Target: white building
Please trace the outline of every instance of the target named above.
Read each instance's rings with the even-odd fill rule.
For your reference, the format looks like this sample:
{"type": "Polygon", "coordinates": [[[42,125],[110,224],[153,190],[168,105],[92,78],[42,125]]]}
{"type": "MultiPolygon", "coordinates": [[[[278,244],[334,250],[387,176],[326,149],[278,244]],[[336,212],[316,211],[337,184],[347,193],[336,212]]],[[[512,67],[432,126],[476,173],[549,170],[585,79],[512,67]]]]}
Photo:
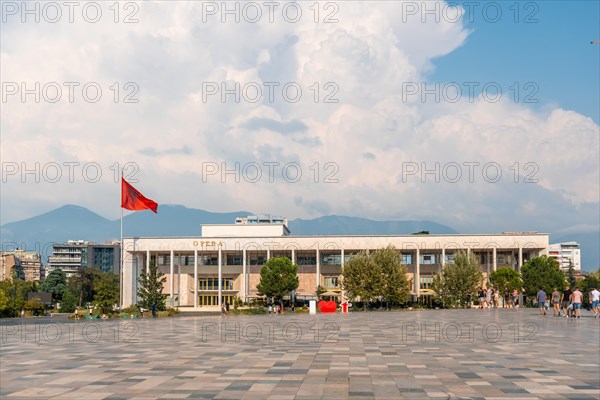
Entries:
{"type": "Polygon", "coordinates": [[[259,272],[262,265],[272,257],[287,257],[297,264],[300,284],[296,294],[300,298],[314,297],[318,284],[329,290],[341,291],[340,282],[344,264],[353,255],[362,250],[373,250],[392,245],[400,252],[409,277],[413,281],[412,295],[418,297],[427,294],[434,274],[440,271],[446,263],[451,262],[455,251],[460,250],[472,252],[477,256],[486,275],[500,267],[510,267],[518,270],[531,257],[547,254],[549,235],[535,232],[474,235],[392,235],[370,236],[292,236],[284,223],[257,224],[240,223],[225,225],[203,225],[201,237],[132,237],[123,239],[124,250],[122,306],[126,307],[137,302],[138,276],[154,262],[167,279],[163,292],[168,295],[167,305],[189,308],[220,306],[225,301],[232,303],[235,296],[245,301],[258,296],[256,287],[259,281],[259,272]]]}
{"type": "Polygon", "coordinates": [[[559,262],[560,268],[565,271],[569,270],[570,265],[573,265],[574,271],[579,272],[581,271],[581,255],[580,244],[576,242],[565,242],[563,243],[550,244],[548,250],[549,256],[555,259],[559,262]]]}

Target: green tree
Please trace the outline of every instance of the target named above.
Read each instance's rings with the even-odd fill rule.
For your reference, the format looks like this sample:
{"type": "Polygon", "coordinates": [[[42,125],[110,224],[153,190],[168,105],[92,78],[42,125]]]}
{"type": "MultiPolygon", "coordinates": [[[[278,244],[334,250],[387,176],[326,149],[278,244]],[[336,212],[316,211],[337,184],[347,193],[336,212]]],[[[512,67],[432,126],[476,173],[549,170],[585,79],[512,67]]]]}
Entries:
{"type": "Polygon", "coordinates": [[[0,282],[0,288],[4,293],[6,297],[7,306],[4,311],[4,314],[10,316],[19,316],[22,309],[24,309],[28,293],[32,291],[36,291],[37,287],[36,283],[32,282],[27,282],[19,278],[17,274],[13,273],[11,277],[0,282]]]}
{"type": "Polygon", "coordinates": [[[74,294],[70,288],[67,288],[63,293],[61,302],[60,303],[60,311],[67,313],[73,313],[78,303],[78,297],[74,294]]]}
{"type": "Polygon", "coordinates": [[[377,250],[370,254],[374,263],[378,266],[381,273],[381,279],[379,284],[382,286],[382,293],[388,309],[390,305],[398,305],[407,302],[410,296],[410,283],[406,274],[406,266],[402,264],[401,254],[396,250],[394,246],[389,245],[388,247],[377,250]]]}
{"type": "Polygon", "coordinates": [[[498,287],[501,293],[508,289],[511,293],[513,289],[522,290],[523,284],[519,273],[513,269],[509,267],[502,267],[494,271],[490,275],[490,281],[492,285],[498,287]]]}
{"type": "Polygon", "coordinates": [[[67,288],[67,278],[65,273],[60,269],[55,269],[49,273],[49,274],[42,283],[41,288],[44,292],[48,292],[52,294],[52,298],[55,302],[61,300],[64,292],[67,288]]]}
{"type": "Polygon", "coordinates": [[[575,272],[574,267],[571,261],[569,261],[569,266],[568,270],[566,274],[566,278],[570,286],[570,287],[574,288],[577,284],[577,280],[575,276],[575,272]]]}
{"type": "Polygon", "coordinates": [[[600,290],[600,269],[593,273],[588,274],[582,281],[580,285],[581,290],[584,295],[583,304],[586,308],[589,304],[589,294],[593,288],[600,290]]]}
{"type": "Polygon", "coordinates": [[[4,313],[4,311],[8,309],[9,305],[9,300],[7,295],[2,287],[0,287],[0,315],[4,313]]]}
{"type": "Polygon", "coordinates": [[[151,261],[148,272],[143,271],[138,279],[139,286],[138,291],[138,295],[141,300],[138,303],[138,307],[149,309],[154,305],[157,310],[161,311],[165,310],[165,302],[167,295],[162,293],[164,285],[167,279],[165,275],[158,271],[157,265],[151,261]]]}
{"type": "Polygon", "coordinates": [[[435,292],[435,298],[442,302],[447,307],[462,307],[466,305],[466,297],[468,292],[475,293],[482,283],[483,277],[479,263],[473,253],[469,254],[463,251],[460,251],[455,254],[453,262],[445,266],[441,273],[435,275],[432,284],[432,288],[435,292]]]}
{"type": "Polygon", "coordinates": [[[38,315],[43,313],[45,308],[40,299],[36,297],[35,297],[30,300],[27,300],[24,304],[23,309],[30,312],[34,315],[38,315]]]}
{"type": "Polygon", "coordinates": [[[102,313],[106,313],[112,311],[114,305],[118,304],[120,288],[119,283],[119,276],[112,273],[103,273],[99,281],[94,289],[95,294],[94,297],[94,304],[100,309],[102,313]]]}
{"type": "Polygon", "coordinates": [[[376,263],[373,256],[365,251],[362,251],[351,257],[349,261],[344,265],[343,278],[343,287],[346,292],[349,299],[362,301],[366,311],[370,302],[384,296],[384,287],[381,280],[383,273],[382,265],[376,263]]]}
{"type": "Polygon", "coordinates": [[[297,289],[299,285],[299,281],[297,273],[298,269],[297,265],[292,263],[288,257],[270,258],[262,267],[260,271],[260,281],[257,287],[259,294],[267,296],[269,298],[273,298],[282,302],[283,297],[287,295],[292,291],[297,289]]]}
{"type": "Polygon", "coordinates": [[[76,274],[69,279],[69,284],[73,292],[79,294],[79,307],[82,307],[85,303],[94,301],[95,292],[94,290],[104,273],[98,269],[90,268],[83,268],[78,270],[76,274]]]}
{"type": "Polygon", "coordinates": [[[555,287],[560,291],[564,290],[566,282],[564,272],[560,270],[558,262],[553,258],[546,256],[541,256],[532,258],[523,265],[521,269],[523,284],[527,294],[532,296],[536,294],[540,287],[547,293],[551,293],[555,287]]]}

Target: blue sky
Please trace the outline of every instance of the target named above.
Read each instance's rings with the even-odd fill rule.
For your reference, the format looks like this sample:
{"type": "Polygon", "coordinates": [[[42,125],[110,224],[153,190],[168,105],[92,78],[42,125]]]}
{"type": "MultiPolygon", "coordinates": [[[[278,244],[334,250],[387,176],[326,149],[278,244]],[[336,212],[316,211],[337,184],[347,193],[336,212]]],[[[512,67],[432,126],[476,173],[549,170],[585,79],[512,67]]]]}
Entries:
{"type": "MultiPolygon", "coordinates": [[[[487,22],[494,19],[493,8],[488,8],[488,14],[484,15],[483,6],[467,8],[475,11],[470,15],[465,15],[466,27],[472,30],[464,45],[447,55],[434,60],[435,72],[429,77],[432,82],[463,82],[467,81],[498,82],[506,92],[513,83],[519,82],[522,90],[526,82],[535,82],[540,90],[535,96],[540,103],[528,105],[542,110],[550,104],[580,113],[591,118],[598,124],[600,117],[600,45],[591,45],[591,40],[600,40],[600,1],[520,1],[503,1],[494,3],[501,5],[502,16],[497,23],[487,22]],[[515,22],[515,4],[518,4],[518,22],[515,22]],[[535,18],[538,22],[524,23],[535,18]]],[[[519,97],[523,100],[526,91],[522,91],[519,97]]]]}

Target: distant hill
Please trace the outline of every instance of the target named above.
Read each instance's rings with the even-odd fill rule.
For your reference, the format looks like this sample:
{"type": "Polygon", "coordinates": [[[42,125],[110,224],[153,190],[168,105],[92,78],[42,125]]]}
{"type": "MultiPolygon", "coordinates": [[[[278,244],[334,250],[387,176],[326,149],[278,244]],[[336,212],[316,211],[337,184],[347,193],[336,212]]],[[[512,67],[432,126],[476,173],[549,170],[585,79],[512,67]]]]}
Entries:
{"type": "MultiPolygon", "coordinates": [[[[43,256],[47,256],[52,243],[62,243],[68,240],[86,240],[100,243],[120,239],[120,220],[109,220],[83,207],[72,205],[66,205],[38,216],[1,225],[3,249],[17,247],[39,251],[43,256]]],[[[201,224],[225,224],[234,222],[235,217],[254,214],[247,211],[224,213],[217,213],[175,205],[160,205],[158,215],[146,210],[128,214],[124,219],[124,236],[190,236],[201,235],[201,224]]],[[[293,235],[333,235],[408,234],[424,230],[434,234],[456,233],[452,228],[429,221],[376,221],[360,218],[341,216],[325,216],[310,220],[297,219],[289,222],[289,227],[293,235]]]]}
{"type": "MultiPolygon", "coordinates": [[[[120,221],[107,219],[83,207],[72,205],[66,205],[34,217],[0,226],[3,249],[18,247],[38,251],[45,257],[52,251],[52,243],[60,243],[69,240],[84,240],[101,243],[120,239],[120,221]]],[[[225,224],[234,222],[235,217],[254,214],[248,211],[241,211],[225,213],[216,213],[198,209],[194,209],[179,205],[160,205],[158,214],[147,211],[131,213],[124,217],[124,236],[200,236],[202,224],[225,224]]],[[[376,221],[362,218],[332,215],[311,219],[297,219],[289,221],[289,227],[293,235],[372,235],[409,234],[421,231],[428,231],[432,234],[451,234],[457,232],[450,227],[430,221],[376,221]]],[[[582,263],[583,269],[589,271],[597,269],[600,265],[600,231],[551,236],[551,243],[570,241],[576,241],[581,244],[582,263]]]]}

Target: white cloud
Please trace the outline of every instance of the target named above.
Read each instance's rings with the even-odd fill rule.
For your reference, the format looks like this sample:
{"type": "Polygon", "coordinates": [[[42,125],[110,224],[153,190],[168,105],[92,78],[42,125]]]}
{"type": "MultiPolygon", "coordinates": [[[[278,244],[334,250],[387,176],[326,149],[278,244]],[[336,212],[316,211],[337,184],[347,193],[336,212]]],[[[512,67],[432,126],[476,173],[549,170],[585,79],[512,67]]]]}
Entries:
{"type": "Polygon", "coordinates": [[[56,183],[35,183],[31,174],[23,184],[18,175],[8,177],[2,193],[2,220],[15,220],[66,203],[80,204],[109,217],[118,217],[118,188],[111,165],[132,162],[139,166],[139,189],[160,203],[175,203],[217,211],[244,209],[301,217],[314,217],[326,212],[378,218],[425,218],[446,223],[457,229],[480,230],[553,229],[597,220],[599,154],[598,125],[582,115],[557,108],[540,112],[504,99],[497,103],[464,99],[457,103],[405,101],[402,95],[404,82],[422,82],[435,59],[462,47],[469,33],[460,23],[403,21],[401,2],[353,2],[339,3],[338,24],[315,24],[308,8],[300,22],[221,23],[216,16],[203,24],[201,2],[141,2],[137,24],[115,24],[106,19],[99,24],[22,24],[14,22],[3,25],[2,82],[96,82],[103,88],[103,99],[93,105],[82,100],[79,91],[75,102],[69,104],[65,94],[59,103],[21,103],[15,96],[2,105],[2,161],[32,166],[36,163],[97,162],[104,175],[96,184],[78,174],[72,183],[65,178],[56,183]],[[276,101],[247,102],[214,96],[203,102],[203,82],[226,82],[254,83],[281,82],[275,93],[276,101]],[[436,182],[430,173],[423,184],[419,174],[402,179],[403,163],[432,166],[456,161],[462,168],[463,177],[458,183],[436,182]],[[231,170],[237,161],[247,180],[229,175],[223,184],[219,173],[202,180],[202,164],[226,162],[231,170]],[[294,104],[282,100],[281,86],[294,81],[302,88],[302,99],[294,104]],[[503,167],[503,178],[497,183],[486,182],[480,167],[492,161],[503,167]],[[277,129],[253,129],[251,121],[276,121],[281,126],[307,126],[287,133],[277,129]],[[137,103],[124,104],[126,81],[138,84],[137,103]],[[479,162],[473,183],[468,182],[466,162],[479,162]],[[251,162],[262,166],[262,177],[257,184],[245,181],[255,177],[251,162]],[[302,179],[290,184],[294,171],[290,163],[301,165],[302,179]],[[266,162],[280,162],[271,183],[266,162]],[[113,103],[113,82],[120,82],[119,103],[113,103]],[[287,164],[292,177],[283,180],[281,167],[287,164]],[[540,183],[521,183],[529,173],[540,183]],[[327,94],[339,102],[324,103],[327,94]],[[314,102],[318,82],[319,101],[314,102]]]}

